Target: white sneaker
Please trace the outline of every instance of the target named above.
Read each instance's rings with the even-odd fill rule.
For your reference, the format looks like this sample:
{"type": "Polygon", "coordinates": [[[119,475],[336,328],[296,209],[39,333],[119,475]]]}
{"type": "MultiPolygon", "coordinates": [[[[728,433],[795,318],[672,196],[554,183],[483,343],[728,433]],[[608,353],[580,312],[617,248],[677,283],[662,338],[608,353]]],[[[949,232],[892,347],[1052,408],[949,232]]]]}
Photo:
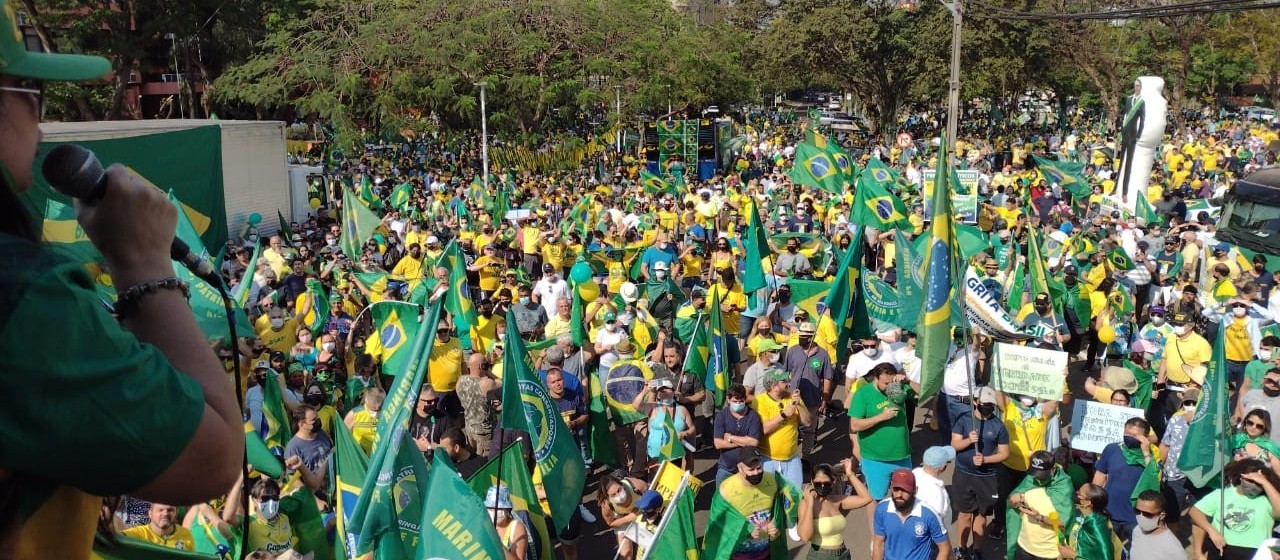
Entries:
{"type": "Polygon", "coordinates": [[[584,505],[580,504],[579,508],[579,512],[584,522],[589,523],[594,523],[597,521],[597,517],[590,512],[588,508],[584,505]]]}

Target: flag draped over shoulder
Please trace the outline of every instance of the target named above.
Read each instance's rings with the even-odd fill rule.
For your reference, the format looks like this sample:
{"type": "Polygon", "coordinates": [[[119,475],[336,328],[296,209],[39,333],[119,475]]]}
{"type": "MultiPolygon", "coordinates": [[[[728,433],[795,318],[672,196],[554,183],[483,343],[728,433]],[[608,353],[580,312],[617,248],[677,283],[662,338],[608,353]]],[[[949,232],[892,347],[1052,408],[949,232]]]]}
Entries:
{"type": "Polygon", "coordinates": [[[262,247],[261,243],[254,242],[254,250],[250,260],[244,271],[243,276],[237,285],[231,290],[231,298],[239,307],[243,308],[248,306],[248,299],[254,280],[254,273],[257,269],[258,261],[261,253],[262,247]]]}
{"type": "MultiPolygon", "coordinates": [[[[1052,504],[1059,520],[1070,520],[1074,510],[1074,487],[1069,476],[1060,467],[1054,466],[1054,473],[1046,485],[1044,489],[1052,504]]],[[[1006,542],[1007,560],[1014,560],[1017,547],[1017,538],[1021,530],[1022,519],[1019,511],[1007,505],[1006,528],[1006,542]]],[[[1038,486],[1033,476],[1027,475],[1010,494],[1022,494],[1038,486]]]]}
{"type": "Polygon", "coordinates": [[[1062,188],[1078,198],[1088,197],[1092,190],[1083,174],[1084,164],[1052,160],[1033,154],[1034,159],[1040,172],[1049,184],[1058,183],[1062,188]]]}
{"type": "MultiPolygon", "coordinates": [[[[702,549],[702,559],[707,560],[728,560],[739,543],[749,538],[752,527],[746,516],[724,497],[718,486],[711,504],[705,538],[702,549]]],[[[788,524],[794,524],[797,519],[800,491],[775,472],[765,476],[774,476],[779,487],[777,494],[774,498],[767,523],[771,523],[779,530],[780,536],[769,543],[769,560],[782,560],[787,558],[787,546],[785,534],[788,524]]]]}
{"type": "Polygon", "coordinates": [[[358,259],[362,253],[362,247],[365,241],[371,237],[381,221],[379,217],[363,203],[349,190],[344,190],[342,212],[341,247],[344,253],[352,260],[358,259]]]}
{"type": "Polygon", "coordinates": [[[471,559],[486,558],[497,559],[505,557],[504,547],[480,497],[476,496],[462,479],[446,453],[433,453],[433,464],[426,482],[426,494],[429,498],[424,502],[421,517],[423,522],[421,543],[414,558],[428,558],[471,559]]]}
{"type": "Polygon", "coordinates": [[[736,355],[736,340],[724,329],[719,291],[715,290],[708,305],[708,310],[710,318],[707,339],[709,347],[709,353],[707,369],[705,380],[705,387],[713,393],[717,407],[723,406],[725,395],[733,375],[732,369],[737,362],[736,355]]]}
{"type": "Polygon", "coordinates": [[[944,136],[940,143],[935,187],[933,191],[933,212],[931,225],[925,234],[928,240],[924,250],[923,261],[927,269],[923,288],[924,300],[916,331],[918,335],[918,351],[922,359],[920,399],[928,398],[937,392],[942,382],[942,375],[951,343],[952,306],[951,302],[956,276],[953,266],[957,261],[951,210],[950,183],[953,179],[948,160],[947,140],[944,136]]]}
{"type": "Polygon", "coordinates": [[[385,559],[408,558],[419,546],[425,486],[420,484],[427,474],[427,468],[422,454],[407,433],[409,419],[425,376],[429,355],[443,310],[443,301],[437,301],[430,306],[425,319],[410,346],[408,359],[398,374],[379,415],[376,440],[369,462],[369,468],[348,525],[346,539],[356,541],[356,546],[348,555],[355,557],[385,559]]]}
{"type": "Polygon", "coordinates": [[[1228,451],[1225,440],[1228,417],[1225,377],[1226,364],[1224,335],[1226,329],[1220,328],[1213,347],[1199,403],[1190,422],[1183,451],[1178,460],[1177,466],[1196,487],[1204,488],[1216,479],[1222,471],[1228,451]]]}
{"type": "Polygon", "coordinates": [[[504,367],[502,395],[505,405],[502,410],[501,421],[503,427],[526,431],[531,438],[534,457],[545,479],[556,483],[543,485],[557,530],[564,530],[578,507],[586,477],[585,467],[579,449],[567,427],[556,403],[550,396],[544,384],[534,372],[527,349],[520,336],[513,311],[508,310],[503,361],[504,367]]]}
{"type": "Polygon", "coordinates": [[[841,172],[834,160],[828,152],[809,143],[802,142],[796,145],[795,162],[790,172],[790,177],[792,181],[798,184],[823,190],[835,194],[840,194],[842,190],[843,177],[841,172]]]}
{"type": "Polygon", "coordinates": [[[748,223],[745,240],[746,250],[742,283],[744,292],[751,294],[765,287],[766,279],[763,260],[772,256],[767,237],[763,227],[760,222],[757,208],[754,198],[748,204],[747,213],[748,223]]]}
{"type": "Polygon", "coordinates": [[[855,199],[850,214],[850,222],[860,225],[874,227],[882,231],[888,231],[894,229],[911,230],[913,227],[908,218],[908,211],[905,205],[889,188],[892,183],[892,177],[885,169],[868,166],[858,178],[855,199]]]}
{"type": "Polygon", "coordinates": [[[122,535],[116,535],[115,542],[108,542],[104,537],[99,537],[95,540],[89,559],[95,560],[217,560],[218,556],[190,551],[184,551],[159,545],[122,535]]]}

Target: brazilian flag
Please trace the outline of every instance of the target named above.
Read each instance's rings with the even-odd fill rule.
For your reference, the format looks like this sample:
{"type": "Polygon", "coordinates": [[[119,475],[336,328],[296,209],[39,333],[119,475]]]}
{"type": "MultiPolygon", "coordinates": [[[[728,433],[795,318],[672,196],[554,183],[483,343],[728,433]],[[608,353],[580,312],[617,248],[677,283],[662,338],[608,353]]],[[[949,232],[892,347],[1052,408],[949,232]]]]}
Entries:
{"type": "Polygon", "coordinates": [[[882,231],[897,229],[910,231],[913,227],[907,217],[908,211],[904,203],[888,189],[889,183],[881,179],[891,179],[885,171],[868,166],[858,178],[857,189],[849,221],[856,224],[873,227],[882,231]]]}
{"type": "Polygon", "coordinates": [[[790,178],[795,183],[829,192],[835,194],[841,194],[843,181],[841,172],[835,161],[827,151],[802,141],[796,146],[795,157],[795,163],[790,173],[790,178]]]}
{"type": "Polygon", "coordinates": [[[368,472],[368,458],[342,422],[335,422],[334,428],[335,434],[332,456],[329,462],[330,476],[335,515],[337,542],[334,547],[335,558],[349,558],[349,552],[354,552],[357,544],[354,539],[347,539],[350,519],[359,499],[362,484],[368,472]]]}
{"type": "Polygon", "coordinates": [[[551,516],[555,522],[557,531],[563,531],[578,508],[586,478],[586,472],[581,453],[573,440],[555,401],[550,397],[545,385],[534,372],[528,351],[520,336],[513,309],[507,313],[506,338],[503,361],[504,367],[502,394],[504,403],[523,403],[523,406],[503,406],[501,419],[502,427],[523,430],[531,437],[534,458],[546,479],[558,483],[544,485],[551,516]]]}
{"type": "Polygon", "coordinates": [[[413,196],[413,188],[411,184],[406,182],[395,186],[390,197],[390,202],[393,207],[402,211],[407,211],[413,196]]]}
{"type": "Polygon", "coordinates": [[[1091,195],[1092,189],[1083,174],[1084,163],[1073,163],[1052,160],[1033,154],[1037,167],[1047,182],[1058,184],[1077,198],[1084,198],[1091,195]]]}
{"type": "Polygon", "coordinates": [[[421,327],[420,318],[420,308],[413,304],[395,301],[383,301],[372,306],[373,321],[377,328],[376,340],[380,350],[379,355],[384,375],[394,375],[403,370],[409,358],[410,351],[409,342],[414,338],[421,327]]]}
{"type": "Polygon", "coordinates": [[[515,513],[522,523],[527,523],[526,528],[533,542],[534,557],[529,560],[552,560],[552,547],[546,528],[545,512],[542,511],[531,476],[520,454],[520,443],[513,443],[475,472],[466,482],[477,497],[484,498],[490,487],[499,485],[508,489],[515,513]]]}
{"type": "Polygon", "coordinates": [[[1118,271],[1126,271],[1133,270],[1136,266],[1122,246],[1118,246],[1108,253],[1107,258],[1111,265],[1118,271]]]}
{"type": "Polygon", "coordinates": [[[825,151],[831,158],[840,172],[845,182],[851,183],[857,179],[859,173],[851,155],[836,144],[831,142],[823,135],[811,127],[805,131],[805,142],[825,151]]]}
{"type": "Polygon", "coordinates": [[[646,171],[642,170],[640,175],[642,186],[645,192],[652,194],[669,194],[673,196],[679,196],[676,186],[669,183],[660,177],[646,171]]]}
{"type": "Polygon", "coordinates": [[[685,448],[682,443],[675,425],[673,415],[667,413],[664,417],[660,425],[656,427],[661,433],[661,439],[662,443],[659,450],[660,459],[666,461],[674,461],[685,457],[685,448]]]}

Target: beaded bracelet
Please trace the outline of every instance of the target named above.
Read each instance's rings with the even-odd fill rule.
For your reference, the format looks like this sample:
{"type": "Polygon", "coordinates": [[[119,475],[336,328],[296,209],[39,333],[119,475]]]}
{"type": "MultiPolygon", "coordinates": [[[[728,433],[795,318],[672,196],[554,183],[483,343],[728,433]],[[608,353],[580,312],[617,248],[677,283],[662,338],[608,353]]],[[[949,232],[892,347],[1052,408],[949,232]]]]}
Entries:
{"type": "Polygon", "coordinates": [[[145,296],[156,293],[159,289],[168,289],[179,290],[186,299],[190,298],[189,284],[176,277],[168,277],[162,279],[154,280],[132,286],[120,293],[114,308],[118,319],[123,320],[128,318],[138,311],[141,301],[145,296]]]}

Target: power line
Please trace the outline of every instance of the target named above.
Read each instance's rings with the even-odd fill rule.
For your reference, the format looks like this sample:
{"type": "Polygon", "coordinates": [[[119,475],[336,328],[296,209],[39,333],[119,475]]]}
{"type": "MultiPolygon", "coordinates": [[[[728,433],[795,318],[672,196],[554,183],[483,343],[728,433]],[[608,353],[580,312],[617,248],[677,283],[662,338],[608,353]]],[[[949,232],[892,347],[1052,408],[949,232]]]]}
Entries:
{"type": "Polygon", "coordinates": [[[1062,13],[1032,12],[1015,10],[972,1],[966,15],[977,18],[1013,20],[1053,21],[1109,20],[1144,19],[1190,15],[1212,14],[1256,10],[1280,8],[1280,1],[1272,0],[1202,0],[1175,4],[1094,12],[1062,13]]]}

